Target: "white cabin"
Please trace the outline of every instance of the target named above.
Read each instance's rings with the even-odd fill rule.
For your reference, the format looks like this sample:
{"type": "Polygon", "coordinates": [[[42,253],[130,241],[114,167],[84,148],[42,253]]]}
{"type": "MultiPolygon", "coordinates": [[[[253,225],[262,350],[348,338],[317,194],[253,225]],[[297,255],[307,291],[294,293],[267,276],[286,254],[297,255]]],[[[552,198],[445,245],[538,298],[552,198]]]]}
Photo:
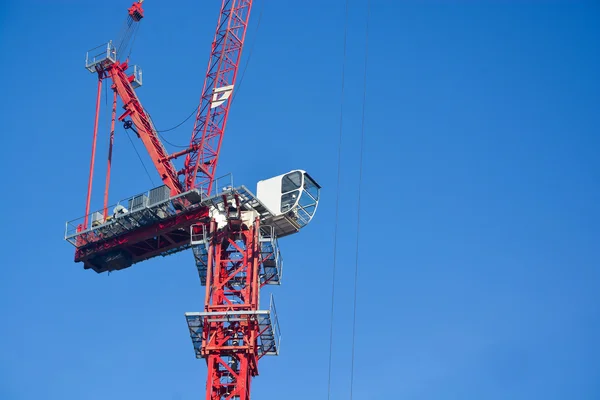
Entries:
{"type": "Polygon", "coordinates": [[[310,176],[306,171],[300,170],[293,170],[293,171],[271,178],[264,180],[258,182],[256,196],[259,201],[266,206],[274,217],[269,221],[264,221],[268,224],[271,224],[277,227],[277,231],[284,233],[277,236],[282,236],[296,232],[300,229],[308,224],[315,214],[318,205],[320,192],[321,187],[310,176]]]}

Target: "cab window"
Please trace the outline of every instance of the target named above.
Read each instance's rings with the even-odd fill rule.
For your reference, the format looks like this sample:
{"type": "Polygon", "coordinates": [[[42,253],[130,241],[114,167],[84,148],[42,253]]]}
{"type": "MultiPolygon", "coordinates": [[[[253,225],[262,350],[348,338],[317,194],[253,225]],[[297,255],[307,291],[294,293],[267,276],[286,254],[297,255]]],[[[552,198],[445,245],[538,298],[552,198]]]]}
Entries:
{"type": "Polygon", "coordinates": [[[291,209],[294,205],[299,195],[299,190],[298,190],[288,193],[282,195],[281,200],[281,212],[286,212],[291,209]]]}
{"type": "Polygon", "coordinates": [[[288,174],[283,177],[282,181],[282,185],[281,192],[286,193],[296,189],[300,188],[302,180],[302,176],[300,172],[296,171],[288,174]]]}

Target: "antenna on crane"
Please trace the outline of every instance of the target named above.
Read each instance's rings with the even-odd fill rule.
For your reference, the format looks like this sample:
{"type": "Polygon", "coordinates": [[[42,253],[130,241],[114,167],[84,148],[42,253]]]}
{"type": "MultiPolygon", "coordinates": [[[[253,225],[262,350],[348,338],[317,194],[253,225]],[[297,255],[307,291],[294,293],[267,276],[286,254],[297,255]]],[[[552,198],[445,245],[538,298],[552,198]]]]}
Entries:
{"type": "Polygon", "coordinates": [[[249,400],[251,378],[258,375],[258,362],[264,355],[278,355],[280,333],[273,296],[267,310],[260,309],[260,289],[266,285],[280,285],[283,260],[279,247],[279,239],[297,233],[313,219],[319,202],[321,187],[306,171],[298,169],[258,182],[256,195],[243,185],[235,186],[230,174],[218,179],[215,175],[252,6],[252,0],[223,0],[212,45],[204,84],[189,145],[186,149],[169,155],[162,143],[149,115],[145,110],[136,92],[142,83],[141,69],[122,57],[144,15],[142,0],[138,0],[129,8],[124,30],[115,44],[111,41],[87,52],[85,68],[99,77],[85,215],[66,224],[65,239],[75,246],[75,261],[98,273],[120,270],[158,256],[167,256],[191,248],[202,286],[206,286],[204,311],[185,314],[196,357],[205,359],[208,367],[207,399],[249,400]],[[163,184],[109,206],[108,199],[114,130],[117,119],[133,130],[142,142],[163,184]],[[108,161],[103,209],[90,213],[102,81],[110,78],[114,92],[108,161]],[[117,117],[117,102],[125,111],[117,117]]]}

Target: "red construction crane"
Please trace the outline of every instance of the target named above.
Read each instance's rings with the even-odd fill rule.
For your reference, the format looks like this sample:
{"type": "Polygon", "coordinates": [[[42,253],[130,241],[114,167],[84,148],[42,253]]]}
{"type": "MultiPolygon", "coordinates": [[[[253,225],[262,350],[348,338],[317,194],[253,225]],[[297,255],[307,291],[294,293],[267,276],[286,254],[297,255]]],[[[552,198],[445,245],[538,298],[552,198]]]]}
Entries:
{"type": "Polygon", "coordinates": [[[258,375],[258,360],[264,356],[278,354],[279,330],[272,296],[269,310],[260,310],[260,289],[266,284],[280,284],[282,263],[277,239],[297,232],[311,221],[316,211],[321,188],[304,170],[296,170],[258,182],[256,196],[244,186],[235,187],[229,176],[226,187],[219,188],[215,174],[251,10],[252,0],[223,0],[211,51],[206,76],[189,146],[185,150],[169,154],[135,91],[142,83],[142,69],[129,63],[129,50],[140,21],[144,18],[142,0],[138,0],[130,7],[122,34],[116,42],[111,41],[89,52],[86,57],[86,68],[98,78],[91,161],[84,217],[67,223],[65,239],[75,246],[75,261],[98,273],[123,269],[156,256],[165,256],[191,248],[202,285],[207,286],[203,312],[185,314],[197,358],[205,358],[208,366],[207,399],[249,399],[251,377],[258,375]],[[115,124],[117,119],[134,131],[145,147],[164,185],[108,206],[108,200],[115,124]],[[90,214],[90,208],[102,85],[105,80],[110,80],[113,91],[112,115],[103,208],[90,214]],[[117,118],[117,104],[119,100],[125,112],[117,118]],[[184,158],[179,170],[174,164],[184,158]]]}

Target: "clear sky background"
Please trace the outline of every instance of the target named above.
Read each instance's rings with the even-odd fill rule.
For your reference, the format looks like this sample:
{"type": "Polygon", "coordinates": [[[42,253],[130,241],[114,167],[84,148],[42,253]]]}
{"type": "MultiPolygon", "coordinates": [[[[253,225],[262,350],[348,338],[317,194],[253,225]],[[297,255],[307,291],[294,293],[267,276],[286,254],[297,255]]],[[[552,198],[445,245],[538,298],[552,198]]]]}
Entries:
{"type": "MultiPolygon", "coordinates": [[[[354,399],[469,400],[592,400],[600,398],[599,214],[600,6],[594,1],[420,1],[372,0],[359,272],[354,399]]],[[[2,134],[2,271],[0,287],[0,400],[203,399],[206,363],[195,359],[183,312],[201,310],[204,293],[190,252],[153,260],[113,274],[98,275],[73,262],[74,248],[63,240],[64,222],[84,214],[95,97],[96,78],[84,69],[85,51],[117,36],[130,1],[3,1],[0,10],[0,58],[2,134]]],[[[326,399],[344,13],[344,1],[256,0],[243,59],[253,54],[232,107],[218,170],[220,174],[232,172],[236,182],[254,189],[256,181],[299,168],[307,169],[324,187],[317,217],[301,234],[281,240],[285,261],[284,284],[264,293],[275,293],[283,337],[281,356],[260,361],[260,376],[253,381],[253,399],[326,399]]],[[[145,1],[146,13],[131,58],[144,69],[144,86],[137,91],[159,130],[170,128],[185,118],[198,103],[220,1],[145,1]]],[[[349,399],[353,285],[366,0],[350,0],[344,119],[331,399],[349,399]]],[[[150,180],[120,126],[115,141],[111,203],[160,184],[139,140],[135,143],[152,175],[150,180]]],[[[109,118],[102,114],[93,208],[100,208],[109,118]]],[[[187,144],[192,127],[192,121],[165,135],[173,144],[187,144]]]]}

